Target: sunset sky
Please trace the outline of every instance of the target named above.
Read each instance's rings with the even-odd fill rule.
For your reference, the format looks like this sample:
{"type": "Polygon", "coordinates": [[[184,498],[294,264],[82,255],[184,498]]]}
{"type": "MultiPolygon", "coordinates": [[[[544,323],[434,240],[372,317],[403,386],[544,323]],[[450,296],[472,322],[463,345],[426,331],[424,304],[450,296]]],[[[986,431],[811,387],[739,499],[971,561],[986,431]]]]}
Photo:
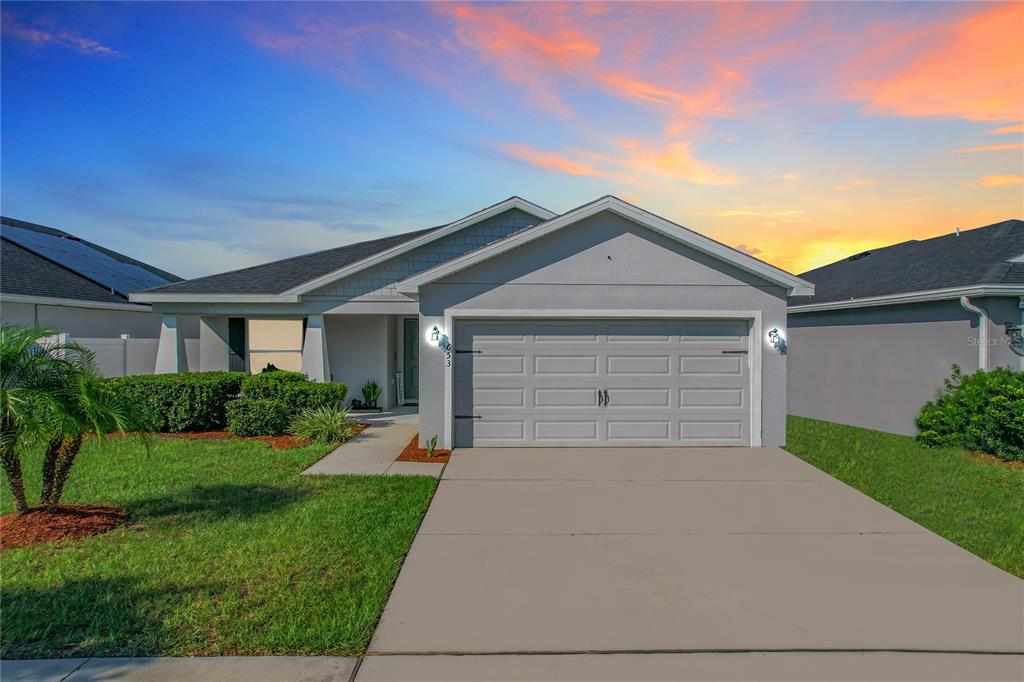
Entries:
{"type": "Polygon", "coordinates": [[[187,277],[443,223],[516,193],[559,213],[604,194],[613,194],[796,273],[869,248],[1024,217],[1024,3],[427,4],[59,4],[2,3],[2,210],[4,215],[59,227],[187,277]]]}

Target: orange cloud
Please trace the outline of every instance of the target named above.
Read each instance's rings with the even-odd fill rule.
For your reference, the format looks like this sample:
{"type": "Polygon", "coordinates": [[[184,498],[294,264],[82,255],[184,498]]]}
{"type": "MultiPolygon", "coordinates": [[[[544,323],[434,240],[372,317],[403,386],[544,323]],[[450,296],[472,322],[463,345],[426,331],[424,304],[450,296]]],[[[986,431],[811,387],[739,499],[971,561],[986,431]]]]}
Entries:
{"type": "Polygon", "coordinates": [[[975,182],[969,183],[965,183],[966,186],[989,187],[994,187],[1024,184],[1024,176],[1013,174],[996,174],[984,176],[975,182]]]}
{"type": "Polygon", "coordinates": [[[876,185],[878,184],[878,180],[860,179],[862,180],[854,180],[835,185],[834,190],[842,192],[852,189],[861,188],[876,185]]]}
{"type": "Polygon", "coordinates": [[[574,160],[554,152],[539,150],[521,143],[506,143],[500,147],[512,157],[541,169],[576,176],[605,176],[606,173],[596,168],[574,160]]]}
{"type": "Polygon", "coordinates": [[[513,158],[541,169],[576,176],[602,177],[614,180],[622,185],[641,188],[649,187],[653,182],[678,180],[697,185],[723,185],[736,183],[736,178],[729,173],[707,162],[700,160],[692,153],[688,142],[679,142],[661,146],[641,145],[632,139],[619,144],[623,150],[619,153],[603,154],[578,150],[569,155],[535,148],[525,144],[515,142],[500,144],[499,148],[513,158]]]}
{"type": "Polygon", "coordinates": [[[681,179],[699,185],[724,185],[733,184],[738,180],[732,175],[696,158],[692,153],[688,142],[676,142],[657,149],[642,151],[631,156],[628,165],[639,171],[666,177],[681,179]]]}
{"type": "Polygon", "coordinates": [[[990,134],[1001,134],[1024,133],[1024,123],[1020,124],[1011,125],[1000,127],[989,131],[990,134]]]}
{"type": "Polygon", "coordinates": [[[953,153],[969,153],[993,151],[1001,151],[1019,149],[1024,149],[1024,143],[1006,143],[1004,144],[999,144],[971,147],[958,149],[953,153]]]}
{"type": "Polygon", "coordinates": [[[871,110],[905,116],[944,116],[983,121],[992,120],[1019,120],[1024,109],[1024,81],[1021,70],[1024,63],[1024,42],[1021,38],[1021,29],[1024,24],[1024,4],[1010,3],[1004,5],[988,6],[976,15],[949,24],[934,27],[927,48],[897,73],[864,82],[859,86],[866,92],[871,110]]]}

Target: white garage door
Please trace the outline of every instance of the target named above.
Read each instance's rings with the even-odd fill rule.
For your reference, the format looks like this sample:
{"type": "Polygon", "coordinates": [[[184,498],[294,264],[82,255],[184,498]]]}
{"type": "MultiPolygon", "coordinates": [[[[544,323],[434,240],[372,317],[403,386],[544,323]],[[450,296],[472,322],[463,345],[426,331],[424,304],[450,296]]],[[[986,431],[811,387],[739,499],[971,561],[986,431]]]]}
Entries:
{"type": "Polygon", "coordinates": [[[750,445],[750,397],[749,320],[515,320],[485,321],[461,321],[455,329],[454,388],[455,445],[461,447],[741,445],[750,445]]]}

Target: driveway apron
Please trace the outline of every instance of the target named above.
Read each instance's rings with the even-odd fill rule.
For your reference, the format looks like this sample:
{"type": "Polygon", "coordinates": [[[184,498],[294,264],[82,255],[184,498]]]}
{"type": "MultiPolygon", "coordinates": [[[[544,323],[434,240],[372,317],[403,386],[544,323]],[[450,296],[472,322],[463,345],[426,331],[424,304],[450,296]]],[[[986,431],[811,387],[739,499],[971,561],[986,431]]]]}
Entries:
{"type": "Polygon", "coordinates": [[[986,654],[1006,670],[1024,661],[1013,654],[1024,653],[1024,582],[994,567],[780,449],[773,448],[563,449],[466,449],[455,452],[404,565],[371,644],[365,672],[387,666],[373,657],[379,654],[480,654],[498,659],[511,655],[630,655],[711,652],[944,652],[950,654],[986,654]]]}

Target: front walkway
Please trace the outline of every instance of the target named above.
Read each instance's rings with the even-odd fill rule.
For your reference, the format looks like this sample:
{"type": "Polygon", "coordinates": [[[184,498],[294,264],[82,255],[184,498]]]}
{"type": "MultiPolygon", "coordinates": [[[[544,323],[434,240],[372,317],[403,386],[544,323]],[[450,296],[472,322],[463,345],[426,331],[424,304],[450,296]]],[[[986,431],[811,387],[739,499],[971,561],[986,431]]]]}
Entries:
{"type": "Polygon", "coordinates": [[[455,452],[400,574],[357,679],[560,679],[784,677],[885,679],[913,675],[927,679],[1015,679],[1024,672],[1024,581],[1005,573],[778,448],[688,449],[469,449],[455,452]]]}
{"type": "Polygon", "coordinates": [[[423,475],[439,477],[444,467],[443,463],[421,462],[396,462],[395,459],[419,430],[417,409],[413,408],[399,408],[381,413],[357,414],[360,420],[369,423],[370,427],[348,442],[343,444],[305,470],[304,474],[338,475],[345,474],[376,475],[423,475]]]}

